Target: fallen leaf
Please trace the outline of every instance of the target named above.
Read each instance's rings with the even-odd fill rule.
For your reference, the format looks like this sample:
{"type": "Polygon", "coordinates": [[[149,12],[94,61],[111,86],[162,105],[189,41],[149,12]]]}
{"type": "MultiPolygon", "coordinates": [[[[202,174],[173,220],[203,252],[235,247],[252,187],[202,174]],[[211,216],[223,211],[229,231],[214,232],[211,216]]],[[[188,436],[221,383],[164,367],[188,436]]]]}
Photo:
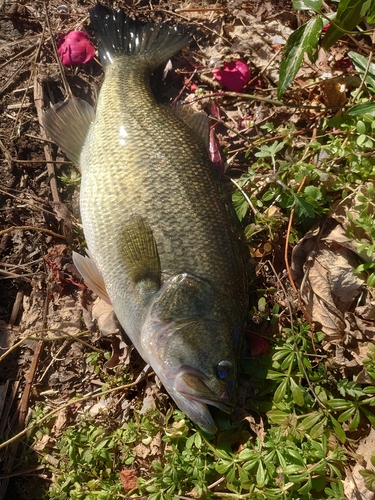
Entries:
{"type": "Polygon", "coordinates": [[[354,270],[357,265],[357,258],[354,252],[346,247],[351,246],[342,228],[337,230],[337,224],[332,218],[326,224],[322,235],[319,230],[315,229],[306,235],[293,250],[291,267],[293,279],[300,287],[300,295],[305,304],[307,312],[313,322],[319,324],[330,342],[340,342],[345,334],[345,314],[352,306],[356,298],[361,292],[365,282],[357,277],[354,270]]]}
{"type": "Polygon", "coordinates": [[[119,472],[121,482],[125,492],[126,493],[133,489],[137,487],[137,477],[136,473],[134,469],[125,469],[119,472]]]}
{"type": "Polygon", "coordinates": [[[375,449],[375,430],[372,428],[368,436],[362,439],[355,454],[359,455],[357,463],[344,481],[344,492],[348,500],[374,500],[374,493],[366,488],[364,479],[359,472],[361,470],[365,468],[372,471],[375,471],[375,467],[371,464],[371,456],[375,449]]]}

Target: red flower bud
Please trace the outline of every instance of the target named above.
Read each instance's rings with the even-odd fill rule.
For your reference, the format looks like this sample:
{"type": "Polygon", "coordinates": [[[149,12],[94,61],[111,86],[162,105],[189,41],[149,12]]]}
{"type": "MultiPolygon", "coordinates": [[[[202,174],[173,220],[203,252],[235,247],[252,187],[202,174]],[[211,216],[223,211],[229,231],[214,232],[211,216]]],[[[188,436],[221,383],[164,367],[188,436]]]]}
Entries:
{"type": "Polygon", "coordinates": [[[61,61],[65,66],[69,66],[87,63],[93,59],[95,55],[95,48],[91,43],[88,36],[85,32],[79,30],[69,32],[68,34],[61,37],[58,43],[58,51],[61,61]]]}
{"type": "Polygon", "coordinates": [[[213,69],[213,74],[220,84],[224,87],[231,91],[238,92],[242,92],[250,79],[250,71],[246,63],[242,61],[238,60],[227,63],[224,63],[224,68],[217,68],[213,69]]]}

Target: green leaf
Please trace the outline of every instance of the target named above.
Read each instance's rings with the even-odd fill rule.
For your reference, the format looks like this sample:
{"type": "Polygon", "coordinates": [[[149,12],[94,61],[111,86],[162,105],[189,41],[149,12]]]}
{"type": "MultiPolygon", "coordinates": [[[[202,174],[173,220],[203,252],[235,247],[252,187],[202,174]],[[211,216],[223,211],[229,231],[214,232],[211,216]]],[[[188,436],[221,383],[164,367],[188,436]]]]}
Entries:
{"type": "Polygon", "coordinates": [[[356,409],[355,407],[351,407],[342,413],[338,418],[338,422],[342,423],[346,421],[352,416],[356,409]]]}
{"type": "Polygon", "coordinates": [[[301,195],[295,195],[289,200],[291,203],[288,202],[288,208],[292,208],[294,204],[295,211],[297,216],[301,218],[306,217],[313,218],[315,214],[313,205],[305,200],[301,195]]]}
{"type": "Polygon", "coordinates": [[[280,67],[280,76],[277,93],[279,100],[293,80],[299,69],[303,60],[304,54],[306,52],[312,62],[314,61],[317,53],[317,49],[320,36],[323,25],[323,20],[319,17],[314,17],[291,34],[285,46],[280,67]]]}
{"type": "Polygon", "coordinates": [[[237,190],[233,192],[232,196],[232,200],[234,208],[236,212],[237,216],[240,221],[246,216],[249,206],[249,204],[243,195],[239,190],[237,190]]]}
{"type": "Polygon", "coordinates": [[[322,193],[320,189],[318,187],[314,186],[308,186],[304,189],[304,193],[308,196],[316,200],[320,200],[322,197],[322,193]]]}
{"type": "Polygon", "coordinates": [[[362,412],[364,413],[370,422],[373,427],[375,427],[375,415],[370,411],[363,407],[361,407],[362,412]]]}
{"type": "Polygon", "coordinates": [[[316,12],[320,12],[322,4],[322,0],[294,0],[293,3],[293,8],[296,10],[312,10],[316,12]]]}
{"type": "Polygon", "coordinates": [[[220,474],[226,474],[228,471],[233,465],[233,463],[231,462],[224,462],[216,464],[216,471],[220,474]]]}
{"type": "Polygon", "coordinates": [[[344,444],[346,441],[346,436],[345,432],[342,427],[336,419],[331,415],[329,415],[334,428],[336,434],[342,444],[344,444]]]}
{"type": "Polygon", "coordinates": [[[375,89],[375,64],[371,62],[369,66],[368,65],[368,59],[365,57],[353,51],[349,51],[348,55],[352,60],[356,69],[362,78],[365,74],[367,67],[368,66],[368,70],[365,80],[366,83],[375,89]]]}
{"type": "Polygon", "coordinates": [[[280,384],[278,388],[276,389],[273,400],[275,402],[273,403],[278,403],[282,401],[284,399],[288,382],[288,378],[285,378],[280,384]]]}
{"type": "Polygon", "coordinates": [[[265,481],[265,473],[262,462],[260,462],[258,467],[256,475],[256,479],[257,487],[259,488],[263,488],[265,481]]]}
{"type": "Polygon", "coordinates": [[[346,33],[343,33],[354,29],[363,17],[362,9],[363,5],[363,0],[341,0],[338,6],[337,16],[333,19],[335,24],[331,24],[324,37],[322,44],[323,49],[327,50],[339,39],[346,33]]]}
{"type": "Polygon", "coordinates": [[[328,419],[324,418],[322,420],[313,426],[310,430],[309,434],[310,438],[314,440],[319,438],[323,433],[328,419]]]}
{"type": "Polygon", "coordinates": [[[308,430],[319,422],[323,417],[323,415],[319,412],[315,412],[307,416],[302,420],[301,425],[306,431],[308,430]]]}
{"type": "Polygon", "coordinates": [[[289,416],[291,414],[288,412],[284,412],[280,410],[272,410],[266,413],[267,417],[274,423],[280,425],[284,423],[289,416]]]}
{"type": "Polygon", "coordinates": [[[358,428],[360,421],[360,413],[359,409],[356,409],[353,419],[349,426],[349,431],[352,432],[358,429],[358,428]]]}
{"type": "Polygon", "coordinates": [[[239,460],[247,461],[254,458],[258,458],[258,454],[255,452],[247,448],[244,449],[239,452],[238,456],[239,460]]]}
{"type": "Polygon", "coordinates": [[[375,16],[375,1],[373,0],[365,0],[363,4],[361,9],[361,13],[363,17],[367,16],[367,21],[370,25],[371,24],[373,23],[369,21],[369,19],[375,16]]]}
{"type": "Polygon", "coordinates": [[[339,411],[346,410],[352,407],[353,403],[344,399],[335,398],[327,401],[326,404],[335,410],[339,411]]]}
{"type": "Polygon", "coordinates": [[[291,390],[294,403],[301,407],[304,405],[304,396],[302,391],[300,387],[295,381],[292,377],[290,380],[291,390]]]}

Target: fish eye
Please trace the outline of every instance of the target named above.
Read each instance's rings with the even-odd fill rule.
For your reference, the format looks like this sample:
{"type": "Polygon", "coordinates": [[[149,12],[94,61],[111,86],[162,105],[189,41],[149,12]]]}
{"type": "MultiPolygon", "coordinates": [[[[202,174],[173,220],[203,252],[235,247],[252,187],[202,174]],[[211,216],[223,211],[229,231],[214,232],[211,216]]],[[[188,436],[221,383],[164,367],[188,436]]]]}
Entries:
{"type": "Polygon", "coordinates": [[[228,360],[224,359],[217,364],[216,369],[216,373],[217,377],[221,380],[227,379],[232,373],[232,363],[228,360]]]}

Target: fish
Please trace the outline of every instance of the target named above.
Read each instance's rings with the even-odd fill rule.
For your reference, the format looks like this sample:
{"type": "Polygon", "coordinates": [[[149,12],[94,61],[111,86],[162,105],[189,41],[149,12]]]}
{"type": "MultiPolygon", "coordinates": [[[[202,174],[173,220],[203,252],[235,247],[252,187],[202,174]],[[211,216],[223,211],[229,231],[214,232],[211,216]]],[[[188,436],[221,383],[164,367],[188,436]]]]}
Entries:
{"type": "Polygon", "coordinates": [[[150,365],[179,409],[202,431],[212,435],[218,430],[211,410],[213,406],[229,414],[235,408],[238,380],[238,369],[248,304],[247,258],[243,235],[227,192],[207,154],[208,119],[194,113],[179,111],[158,103],[150,89],[150,77],[153,71],[190,43],[191,37],[186,28],[166,23],[141,25],[123,12],[98,4],[90,10],[90,18],[104,72],[104,80],[98,96],[96,111],[85,101],[73,97],[46,110],[42,122],[48,134],[81,171],[80,214],[89,256],[73,254],[74,261],[89,287],[112,304],[119,322],[144,361],[150,365]]]}

